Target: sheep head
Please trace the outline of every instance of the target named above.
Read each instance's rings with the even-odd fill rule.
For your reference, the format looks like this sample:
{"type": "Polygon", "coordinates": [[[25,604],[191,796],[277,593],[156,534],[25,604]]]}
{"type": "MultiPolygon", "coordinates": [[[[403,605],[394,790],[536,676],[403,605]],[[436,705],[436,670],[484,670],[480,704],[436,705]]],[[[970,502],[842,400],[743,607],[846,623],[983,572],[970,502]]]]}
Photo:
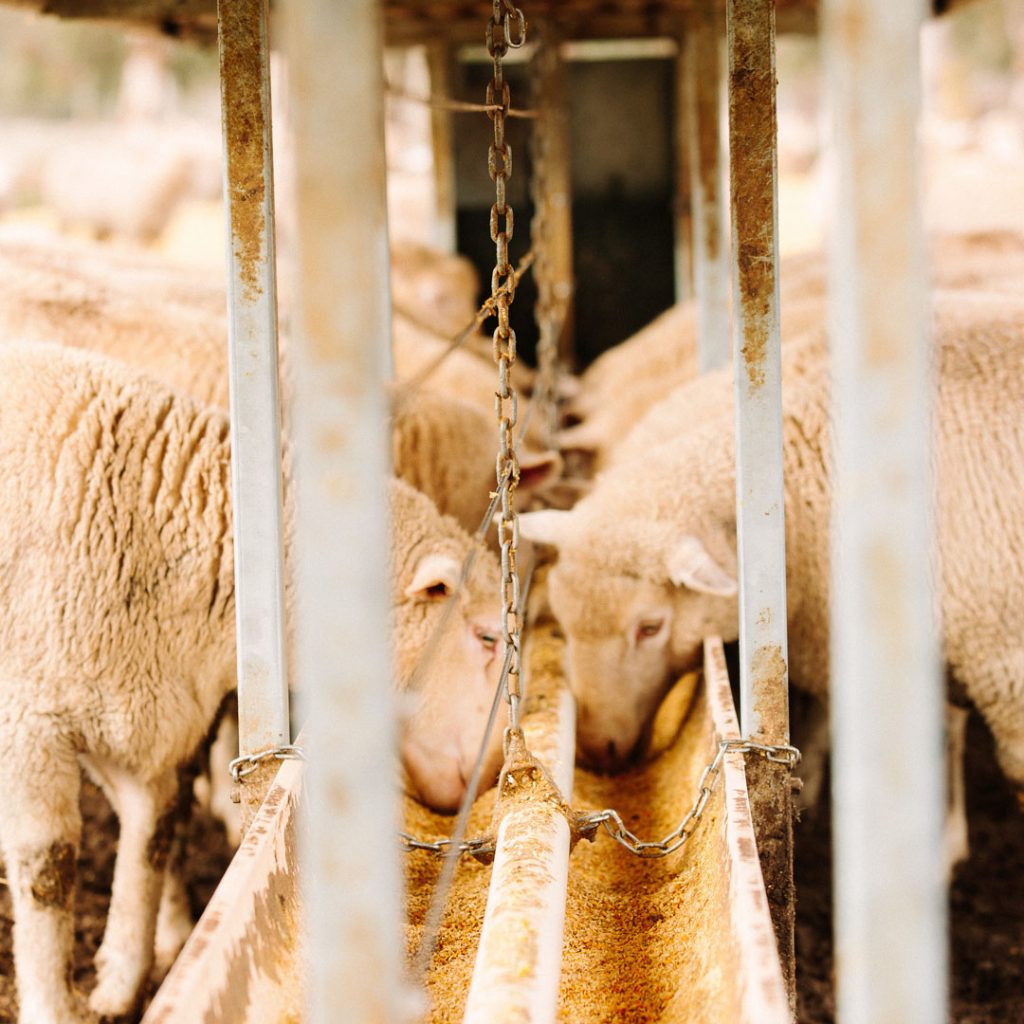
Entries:
{"type": "Polygon", "coordinates": [[[698,666],[704,637],[715,633],[730,641],[737,633],[735,554],[727,530],[707,528],[692,533],[644,520],[622,520],[605,524],[599,531],[576,510],[569,512],[547,511],[520,516],[521,535],[559,548],[559,560],[549,575],[549,601],[566,634],[568,675],[578,706],[578,746],[584,760],[607,771],[620,768],[637,753],[662,698],[681,673],[698,666]]]}

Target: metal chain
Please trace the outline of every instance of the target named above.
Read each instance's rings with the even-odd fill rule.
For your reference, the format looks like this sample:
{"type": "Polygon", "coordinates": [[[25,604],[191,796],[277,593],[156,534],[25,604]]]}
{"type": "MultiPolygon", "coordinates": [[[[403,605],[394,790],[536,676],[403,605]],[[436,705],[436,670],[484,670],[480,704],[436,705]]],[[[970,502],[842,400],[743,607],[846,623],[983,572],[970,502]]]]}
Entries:
{"type": "Polygon", "coordinates": [[[679,825],[661,840],[643,841],[627,828],[618,812],[611,808],[578,816],[572,824],[579,835],[592,839],[600,826],[617,842],[632,853],[642,858],[651,859],[667,856],[682,847],[696,830],[719,778],[722,761],[727,753],[756,753],[770,761],[794,767],[800,762],[800,751],[789,745],[767,745],[748,740],[735,739],[720,741],[714,758],[704,769],[699,779],[697,798],[679,825]]]}
{"type": "Polygon", "coordinates": [[[531,246],[535,254],[534,277],[537,289],[535,317],[538,327],[537,360],[538,369],[533,404],[539,405],[543,415],[547,442],[553,446],[558,427],[557,391],[558,377],[558,339],[561,329],[561,313],[555,301],[553,272],[549,246],[551,225],[548,210],[551,181],[549,175],[551,118],[554,112],[544,95],[545,62],[557,59],[549,38],[550,26],[544,25],[541,30],[542,40],[530,63],[530,73],[533,105],[540,115],[534,123],[531,138],[532,167],[531,194],[534,209],[531,224],[531,246]]]}
{"type": "Polygon", "coordinates": [[[253,773],[263,761],[273,758],[277,760],[306,760],[303,748],[293,744],[287,744],[265,750],[255,754],[239,756],[229,762],[228,770],[233,781],[238,784],[247,776],[253,773]]]}
{"type": "MultiPolygon", "coordinates": [[[[705,767],[700,777],[694,802],[678,826],[661,840],[643,841],[626,827],[619,812],[611,808],[570,816],[570,825],[576,838],[594,839],[599,828],[630,852],[643,859],[655,859],[674,853],[684,845],[696,830],[719,779],[722,761],[728,753],[756,754],[771,762],[787,765],[791,770],[799,764],[801,757],[799,749],[787,744],[772,745],[741,739],[720,740],[713,758],[705,767]]],[[[451,841],[447,839],[429,841],[417,839],[402,831],[400,835],[405,851],[422,850],[439,854],[446,853],[451,841]]],[[[460,842],[458,851],[480,857],[492,856],[496,845],[494,836],[486,835],[460,842]]]]}
{"type": "Polygon", "coordinates": [[[518,417],[518,397],[510,378],[510,370],[516,360],[516,336],[509,323],[509,309],[515,295],[515,274],[509,259],[509,246],[514,230],[513,210],[507,201],[507,182],[512,170],[512,150],[505,137],[505,123],[510,104],[510,90],[504,77],[503,60],[509,49],[521,46],[526,42],[526,19],[510,0],[493,0],[493,13],[487,25],[486,42],[493,66],[493,77],[486,90],[486,101],[494,129],[494,140],[488,152],[488,170],[495,187],[495,200],[490,213],[490,236],[496,247],[496,259],[491,281],[491,291],[498,323],[493,335],[493,352],[498,371],[498,387],[495,398],[495,410],[499,426],[500,448],[496,461],[496,478],[500,504],[498,535],[501,553],[502,634],[506,654],[511,653],[506,692],[509,711],[509,729],[518,729],[520,708],[521,626],[519,608],[519,578],[517,562],[519,534],[514,498],[519,479],[519,467],[514,430],[518,417]]]}
{"type": "MultiPolygon", "coordinates": [[[[429,377],[489,318],[496,315],[495,297],[491,296],[484,300],[471,322],[449,341],[447,348],[415,374],[399,385],[402,396],[410,396],[420,389],[429,377]]],[[[509,284],[513,292],[534,262],[534,254],[531,249],[521,258],[509,284]]],[[[435,328],[430,324],[419,319],[413,311],[396,305],[395,310],[418,327],[432,333],[436,333],[435,328]]]]}

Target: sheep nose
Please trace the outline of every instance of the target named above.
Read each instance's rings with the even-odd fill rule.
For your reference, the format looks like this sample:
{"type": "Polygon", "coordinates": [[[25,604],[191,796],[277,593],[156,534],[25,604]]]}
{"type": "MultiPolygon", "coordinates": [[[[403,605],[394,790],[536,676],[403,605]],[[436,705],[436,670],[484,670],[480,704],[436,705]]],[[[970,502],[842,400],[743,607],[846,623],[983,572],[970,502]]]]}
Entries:
{"type": "Polygon", "coordinates": [[[628,752],[620,751],[620,745],[613,739],[588,742],[586,738],[581,737],[579,745],[581,758],[584,762],[599,771],[606,773],[611,773],[621,770],[625,765],[628,759],[628,752]]]}

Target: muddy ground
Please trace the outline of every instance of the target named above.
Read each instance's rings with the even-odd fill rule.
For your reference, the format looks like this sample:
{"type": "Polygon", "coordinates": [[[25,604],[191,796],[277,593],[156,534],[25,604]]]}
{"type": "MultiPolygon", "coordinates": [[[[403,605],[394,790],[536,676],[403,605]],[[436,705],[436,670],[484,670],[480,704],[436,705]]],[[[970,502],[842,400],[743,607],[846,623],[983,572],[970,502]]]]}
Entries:
{"type": "MultiPolygon", "coordinates": [[[[74,982],[79,989],[88,992],[94,983],[93,958],[101,940],[109,900],[118,830],[117,820],[104,796],[95,786],[87,782],[83,786],[82,806],[84,819],[83,844],[78,863],[79,879],[75,918],[76,943],[73,970],[74,982]]],[[[186,853],[186,880],[193,916],[197,918],[212,894],[230,859],[231,849],[221,824],[204,812],[196,810],[189,830],[186,853]]],[[[8,1024],[17,1020],[17,1006],[12,949],[12,924],[10,899],[5,885],[0,885],[0,1022],[8,1024]]]]}
{"type": "MultiPolygon", "coordinates": [[[[967,784],[971,858],[956,871],[951,897],[952,962],[953,977],[950,1019],[958,1024],[1011,1024],[1024,1021],[1024,819],[1016,804],[1014,794],[996,765],[991,736],[978,716],[972,713],[968,729],[967,784]]],[[[827,799],[821,808],[798,824],[796,838],[798,1017],[801,1024],[830,1024],[835,1019],[830,901],[831,840],[827,799]]]]}

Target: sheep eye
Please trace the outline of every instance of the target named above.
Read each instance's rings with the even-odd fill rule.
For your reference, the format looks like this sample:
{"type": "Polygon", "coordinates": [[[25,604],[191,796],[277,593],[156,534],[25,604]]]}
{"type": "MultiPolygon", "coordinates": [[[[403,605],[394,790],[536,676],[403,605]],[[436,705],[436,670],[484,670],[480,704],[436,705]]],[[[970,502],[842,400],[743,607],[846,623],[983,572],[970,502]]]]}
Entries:
{"type": "Polygon", "coordinates": [[[636,632],[637,640],[649,639],[659,634],[663,625],[663,620],[652,620],[641,622],[638,626],[636,632]]]}
{"type": "Polygon", "coordinates": [[[494,650],[498,642],[498,637],[494,634],[480,630],[476,630],[476,637],[486,650],[494,650]]]}
{"type": "Polygon", "coordinates": [[[448,597],[450,593],[450,589],[446,583],[442,582],[437,582],[425,588],[423,592],[428,599],[438,600],[448,597]]]}

